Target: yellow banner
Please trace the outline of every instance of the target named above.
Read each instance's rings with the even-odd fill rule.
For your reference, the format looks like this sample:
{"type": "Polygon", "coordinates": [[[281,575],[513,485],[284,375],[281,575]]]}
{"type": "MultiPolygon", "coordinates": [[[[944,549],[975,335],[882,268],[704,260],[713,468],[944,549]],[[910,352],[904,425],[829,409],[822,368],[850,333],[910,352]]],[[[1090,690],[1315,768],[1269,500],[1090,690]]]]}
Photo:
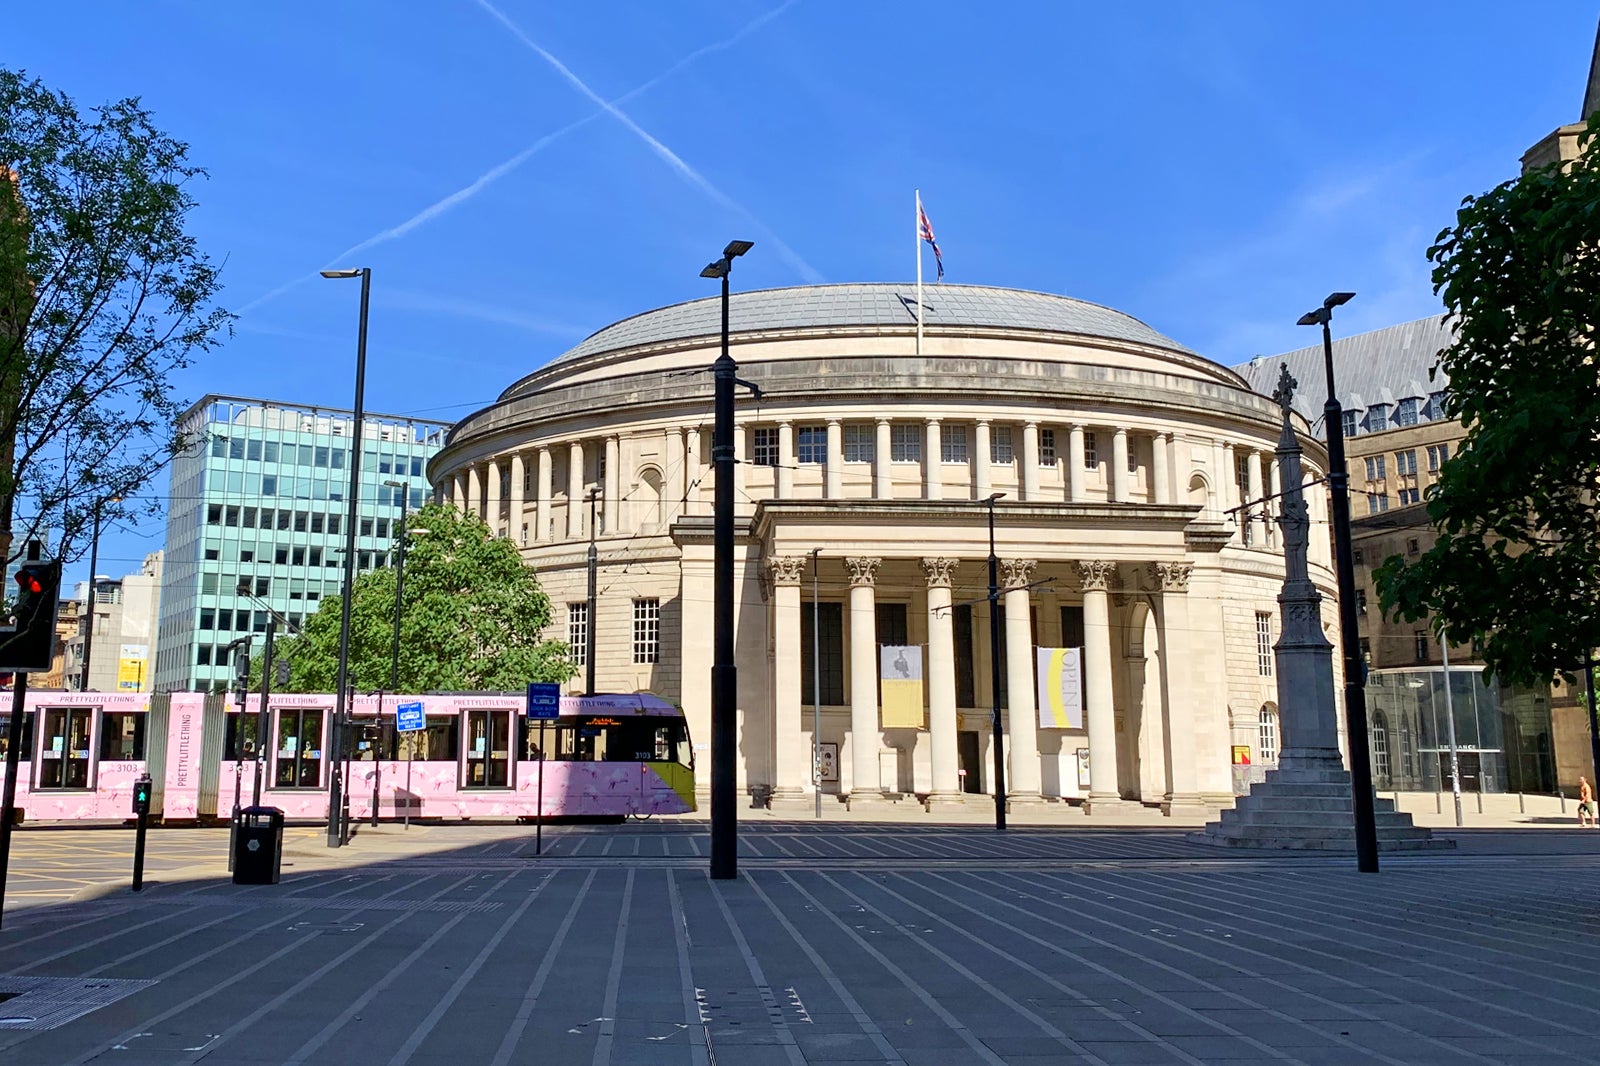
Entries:
{"type": "Polygon", "coordinates": [[[880,683],[882,728],[925,728],[925,717],[923,703],[922,650],[920,646],[880,646],[880,683]]]}
{"type": "Polygon", "coordinates": [[[1038,648],[1037,655],[1040,700],[1038,708],[1040,728],[1083,729],[1081,653],[1079,648],[1038,648]]]}

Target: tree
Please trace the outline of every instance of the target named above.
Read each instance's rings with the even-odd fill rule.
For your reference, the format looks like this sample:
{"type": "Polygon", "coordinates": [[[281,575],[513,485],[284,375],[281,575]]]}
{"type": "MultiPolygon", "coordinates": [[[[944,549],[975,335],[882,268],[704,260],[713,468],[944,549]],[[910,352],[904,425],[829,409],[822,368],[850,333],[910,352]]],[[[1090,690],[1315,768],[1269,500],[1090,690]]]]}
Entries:
{"type": "MultiPolygon", "coordinates": [[[[1580,665],[1600,640],[1600,533],[1594,506],[1600,497],[1600,369],[1595,356],[1600,306],[1600,152],[1589,152],[1570,164],[1539,168],[1462,203],[1455,226],[1442,232],[1428,251],[1435,285],[1453,319],[1457,337],[1439,356],[1438,368],[1449,373],[1448,414],[1463,421],[1467,437],[1444,467],[1426,510],[1438,537],[1431,549],[1411,563],[1392,557],[1375,574],[1385,612],[1410,622],[1429,617],[1434,630],[1459,643],[1477,642],[1489,672],[1509,682],[1543,683],[1580,665]]],[[[1599,118],[1591,121],[1585,143],[1600,127],[1599,118]]]]}
{"type": "Polygon", "coordinates": [[[59,555],[70,560],[82,552],[97,502],[106,518],[159,509],[158,500],[140,506],[130,498],[186,443],[174,428],[184,405],[172,392],[169,376],[220,341],[230,317],[211,303],[219,289],[218,273],[184,228],[194,202],[187,189],[205,173],[188,162],[187,145],[156,129],[137,99],[123,100],[80,114],[72,100],[17,72],[0,68],[0,558],[21,554],[22,542],[56,528],[59,555]]]}
{"type": "MultiPolygon", "coordinates": [[[[492,537],[484,520],[452,508],[430,503],[407,517],[398,688],[401,692],[518,690],[531,681],[565,681],[575,673],[565,642],[543,640],[540,635],[551,619],[551,606],[534,573],[508,540],[492,537]]],[[[387,567],[358,575],[351,605],[350,682],[359,691],[392,691],[391,678],[396,571],[387,567]]],[[[278,690],[301,692],[335,692],[342,600],[328,596],[305,623],[301,635],[278,642],[276,654],[290,662],[290,680],[278,690]]],[[[252,686],[260,687],[260,656],[252,664],[252,686]]]]}

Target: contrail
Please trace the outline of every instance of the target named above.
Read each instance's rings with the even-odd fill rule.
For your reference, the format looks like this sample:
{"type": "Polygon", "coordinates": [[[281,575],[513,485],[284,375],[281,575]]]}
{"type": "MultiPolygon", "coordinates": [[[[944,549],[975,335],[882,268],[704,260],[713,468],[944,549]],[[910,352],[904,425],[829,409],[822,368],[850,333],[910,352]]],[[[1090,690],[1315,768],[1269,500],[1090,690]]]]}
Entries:
{"type": "MultiPolygon", "coordinates": [[[[540,138],[530,146],[485,172],[469,184],[426,207],[398,225],[380,232],[335,255],[323,269],[339,266],[352,255],[403,236],[465,202],[551,144],[608,113],[606,101],[601,101],[602,106],[588,115],[540,138]]],[[[705,56],[729,48],[759,28],[779,17],[800,0],[786,0],[783,4],[751,21],[728,38],[703,46],[680,59],[664,71],[616,98],[610,105],[620,105],[648,91],[705,56]]],[[[309,279],[311,274],[301,274],[240,307],[235,313],[241,315],[274,299],[309,279]]]]}
{"type": "Polygon", "coordinates": [[[550,65],[575,88],[645,142],[656,154],[682,177],[721,206],[744,216],[762,231],[764,236],[774,244],[780,256],[796,269],[806,281],[814,284],[823,282],[824,278],[748,210],[729,197],[669,148],[642,128],[614,103],[603,99],[557,58],[534,41],[487,0],[478,0],[478,4],[506,27],[509,31],[550,65]]]}

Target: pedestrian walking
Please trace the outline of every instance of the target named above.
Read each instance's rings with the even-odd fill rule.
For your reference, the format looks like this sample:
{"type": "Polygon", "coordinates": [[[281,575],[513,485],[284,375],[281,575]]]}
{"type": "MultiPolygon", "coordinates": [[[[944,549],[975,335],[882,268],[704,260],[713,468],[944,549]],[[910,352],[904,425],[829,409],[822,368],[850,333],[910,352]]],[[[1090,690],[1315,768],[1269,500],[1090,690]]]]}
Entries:
{"type": "Polygon", "coordinates": [[[1579,801],[1577,812],[1580,826],[1595,827],[1597,823],[1595,802],[1593,789],[1585,777],[1579,776],[1579,801]]]}

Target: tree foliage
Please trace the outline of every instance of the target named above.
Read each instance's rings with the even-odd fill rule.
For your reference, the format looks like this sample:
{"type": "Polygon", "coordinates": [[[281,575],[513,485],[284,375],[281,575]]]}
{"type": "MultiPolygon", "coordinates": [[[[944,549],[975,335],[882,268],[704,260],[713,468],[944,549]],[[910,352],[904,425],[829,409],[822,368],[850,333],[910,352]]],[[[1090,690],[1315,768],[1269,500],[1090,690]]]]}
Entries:
{"type": "MultiPolygon", "coordinates": [[[[482,518],[431,503],[406,518],[398,676],[392,681],[396,569],[378,569],[358,575],[351,604],[350,681],[358,691],[502,691],[519,689],[531,681],[564,681],[575,674],[565,642],[542,640],[541,633],[551,620],[551,606],[535,575],[508,540],[492,537],[482,518]]],[[[305,623],[301,635],[278,641],[275,654],[291,664],[288,685],[274,685],[277,691],[335,692],[342,603],[339,597],[327,597],[305,623]]],[[[260,688],[261,656],[252,662],[252,687],[260,688]]]]}
{"type": "Polygon", "coordinates": [[[0,555],[17,554],[23,541],[53,528],[59,535],[58,552],[69,560],[82,552],[96,501],[104,501],[107,519],[159,506],[152,498],[144,507],[129,499],[185,443],[174,429],[184,404],[172,394],[169,375],[218,342],[227,329],[228,315],[211,304],[220,287],[216,270],[184,228],[194,202],[187,189],[205,173],[188,162],[187,145],[156,129],[137,99],[125,99],[81,114],[69,98],[18,72],[0,68],[0,555]]]}
{"type": "Polygon", "coordinates": [[[1600,375],[1595,344],[1600,292],[1600,151],[1591,151],[1567,167],[1543,167],[1462,202],[1455,226],[1442,232],[1429,250],[1435,286],[1457,327],[1455,341],[1440,353],[1438,367],[1449,373],[1448,413],[1464,423],[1467,437],[1443,468],[1426,512],[1439,537],[1430,550],[1412,562],[1392,557],[1377,571],[1377,582],[1385,612],[1411,622],[1428,616],[1436,632],[1479,644],[1488,670],[1510,682],[1538,683],[1575,668],[1600,641],[1600,535],[1595,506],[1600,496],[1600,375]]]}

